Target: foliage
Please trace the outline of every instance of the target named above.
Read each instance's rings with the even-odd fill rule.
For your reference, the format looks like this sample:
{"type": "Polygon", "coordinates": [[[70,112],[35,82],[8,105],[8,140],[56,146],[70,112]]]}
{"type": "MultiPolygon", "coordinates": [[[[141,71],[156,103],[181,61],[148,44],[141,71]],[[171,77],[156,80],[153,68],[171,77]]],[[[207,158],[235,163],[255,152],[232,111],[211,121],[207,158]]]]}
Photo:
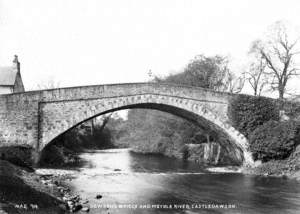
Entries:
{"type": "Polygon", "coordinates": [[[212,88],[216,89],[221,87],[223,85],[222,80],[225,75],[226,70],[228,69],[227,62],[226,58],[219,56],[211,57],[207,57],[200,55],[194,58],[186,67],[182,73],[177,74],[173,75],[169,75],[163,82],[169,82],[194,86],[206,88],[212,88]]]}
{"type": "Polygon", "coordinates": [[[62,165],[66,166],[71,165],[80,161],[79,157],[77,155],[78,152],[82,152],[86,149],[102,149],[111,148],[115,147],[114,142],[116,137],[120,137],[120,133],[116,130],[118,126],[122,122],[120,118],[116,119],[109,116],[111,115],[102,117],[103,120],[102,123],[95,123],[91,120],[77,126],[63,134],[59,136],[46,146],[43,151],[40,161],[40,164],[46,166],[58,166],[62,165]]]}
{"type": "Polygon", "coordinates": [[[161,82],[172,83],[186,85],[198,87],[208,88],[219,91],[226,91],[233,92],[237,93],[241,91],[244,85],[244,79],[241,77],[236,77],[230,70],[228,65],[229,63],[227,58],[219,55],[209,57],[202,55],[198,55],[192,60],[191,60],[182,72],[175,74],[171,74],[165,78],[161,79],[162,78],[155,77],[154,81],[161,82]]]}
{"type": "Polygon", "coordinates": [[[271,99],[264,97],[256,97],[244,95],[239,95],[232,99],[229,106],[228,113],[230,117],[234,127],[247,137],[259,126],[270,120],[279,120],[279,112],[275,102],[271,99]]]}
{"type": "MultiPolygon", "coordinates": [[[[215,141],[216,137],[205,124],[201,127],[195,125],[179,117],[166,113],[152,110],[138,109],[129,110],[128,119],[124,128],[128,132],[124,136],[120,138],[120,142],[124,143],[133,147],[135,151],[149,153],[160,153],[165,155],[178,157],[184,154],[185,144],[194,143],[206,143],[208,134],[210,140],[215,141]]],[[[164,78],[155,77],[153,80],[157,82],[170,83],[207,88],[220,91],[230,91],[238,92],[243,86],[241,79],[236,78],[230,70],[228,64],[228,60],[226,57],[215,55],[217,56],[208,57],[203,55],[199,55],[189,62],[182,72],[175,74],[171,74],[164,78]]]]}
{"type": "Polygon", "coordinates": [[[29,168],[33,163],[32,154],[33,150],[31,147],[25,146],[4,146],[0,147],[0,159],[8,161],[16,165],[23,167],[29,168]]]}
{"type": "Polygon", "coordinates": [[[176,116],[166,113],[154,110],[138,109],[134,109],[129,111],[128,115],[128,119],[124,128],[127,130],[126,134],[122,136],[119,140],[133,148],[133,150],[137,152],[148,153],[157,153],[164,154],[170,156],[175,156],[179,157],[183,148],[186,143],[192,143],[194,133],[199,132],[199,128],[185,120],[176,116]]]}
{"type": "Polygon", "coordinates": [[[254,158],[264,161],[273,160],[284,159],[288,157],[300,142],[300,126],[299,122],[293,121],[287,121],[283,122],[275,121],[269,121],[256,129],[251,133],[250,138],[250,148],[253,154],[254,158]]]}

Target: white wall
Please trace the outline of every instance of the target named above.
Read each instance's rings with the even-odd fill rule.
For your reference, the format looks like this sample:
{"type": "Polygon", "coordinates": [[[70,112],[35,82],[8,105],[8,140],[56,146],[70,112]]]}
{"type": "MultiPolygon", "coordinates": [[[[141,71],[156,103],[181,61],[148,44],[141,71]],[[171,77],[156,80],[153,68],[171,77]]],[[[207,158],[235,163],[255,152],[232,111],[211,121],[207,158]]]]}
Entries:
{"type": "Polygon", "coordinates": [[[9,94],[13,92],[13,88],[12,87],[4,86],[0,86],[0,94],[9,94]]]}

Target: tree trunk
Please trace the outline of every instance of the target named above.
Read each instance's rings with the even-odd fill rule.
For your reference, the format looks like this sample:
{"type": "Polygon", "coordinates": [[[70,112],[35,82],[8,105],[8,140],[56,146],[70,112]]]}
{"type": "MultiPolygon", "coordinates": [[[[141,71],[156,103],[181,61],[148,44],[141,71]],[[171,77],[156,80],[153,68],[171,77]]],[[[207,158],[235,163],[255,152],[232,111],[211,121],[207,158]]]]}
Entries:
{"type": "Polygon", "coordinates": [[[210,136],[211,135],[207,134],[206,133],[207,143],[210,144],[210,136]]]}
{"type": "Polygon", "coordinates": [[[95,118],[92,118],[91,121],[91,134],[93,137],[94,133],[94,122],[95,118]]]}
{"type": "Polygon", "coordinates": [[[258,93],[256,92],[258,91],[256,86],[254,89],[254,96],[257,96],[258,93]]]}
{"type": "Polygon", "coordinates": [[[279,87],[278,91],[279,89],[279,98],[282,102],[284,98],[284,91],[283,87],[279,87]]]}
{"type": "Polygon", "coordinates": [[[111,116],[113,115],[111,113],[109,116],[105,117],[101,126],[99,130],[100,133],[103,131],[106,125],[109,121],[111,116]]]}

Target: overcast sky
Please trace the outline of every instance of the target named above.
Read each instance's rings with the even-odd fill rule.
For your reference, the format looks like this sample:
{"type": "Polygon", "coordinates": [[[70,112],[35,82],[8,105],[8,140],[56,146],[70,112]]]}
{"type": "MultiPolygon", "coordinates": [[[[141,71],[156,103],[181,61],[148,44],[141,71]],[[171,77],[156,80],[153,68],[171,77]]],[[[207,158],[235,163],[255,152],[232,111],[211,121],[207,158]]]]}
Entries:
{"type": "Polygon", "coordinates": [[[287,0],[283,1],[269,0],[162,0],[65,0],[0,0],[0,66],[10,65],[14,54],[19,55],[24,83],[26,88],[33,88],[39,83],[48,79],[59,81],[61,86],[69,86],[126,82],[139,82],[149,80],[148,73],[150,68],[155,75],[166,75],[171,72],[180,70],[197,54],[213,55],[218,54],[229,55],[235,68],[238,69],[242,67],[251,41],[262,36],[269,26],[276,21],[284,19],[300,26],[300,5],[299,0],[287,0]]]}

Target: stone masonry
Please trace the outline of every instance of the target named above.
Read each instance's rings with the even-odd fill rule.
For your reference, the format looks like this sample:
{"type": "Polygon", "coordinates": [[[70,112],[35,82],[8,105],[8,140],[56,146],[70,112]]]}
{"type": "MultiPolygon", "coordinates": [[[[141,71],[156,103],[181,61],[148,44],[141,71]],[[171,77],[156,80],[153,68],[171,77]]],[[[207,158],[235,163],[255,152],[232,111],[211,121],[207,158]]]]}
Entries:
{"type": "Polygon", "coordinates": [[[242,157],[245,163],[252,164],[252,159],[248,149],[248,144],[246,138],[231,126],[227,114],[227,110],[230,99],[234,96],[233,94],[217,92],[201,88],[164,84],[148,83],[131,83],[127,84],[99,85],[55,89],[12,94],[4,95],[0,95],[0,147],[5,146],[15,146],[17,145],[30,147],[35,150],[35,159],[38,160],[39,155],[45,146],[58,136],[73,127],[92,117],[120,109],[137,108],[147,108],[156,109],[172,113],[209,128],[220,134],[220,136],[228,138],[230,143],[242,157]]]}

